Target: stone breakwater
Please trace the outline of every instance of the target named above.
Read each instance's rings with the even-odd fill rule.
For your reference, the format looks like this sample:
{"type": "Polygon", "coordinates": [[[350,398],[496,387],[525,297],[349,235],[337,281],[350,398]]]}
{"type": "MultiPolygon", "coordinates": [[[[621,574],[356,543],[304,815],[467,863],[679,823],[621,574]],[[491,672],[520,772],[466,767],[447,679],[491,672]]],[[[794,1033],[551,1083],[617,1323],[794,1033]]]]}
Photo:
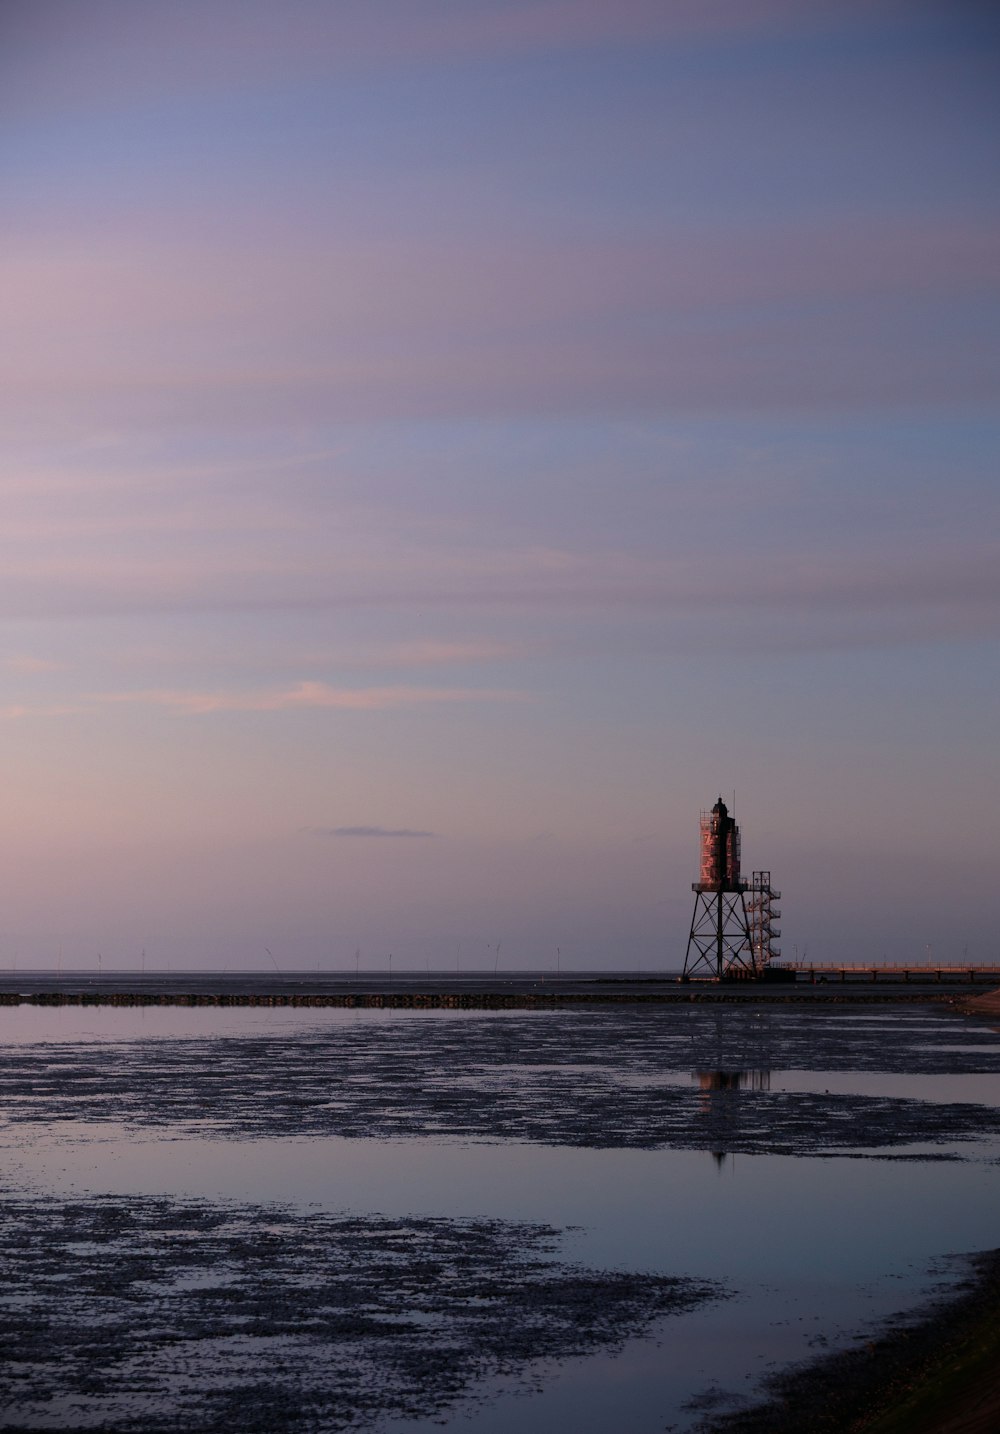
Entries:
{"type": "Polygon", "coordinates": [[[479,1010],[554,1008],[569,1005],[656,1005],[700,1002],[779,1005],[941,1003],[955,1002],[955,994],[944,991],[871,991],[844,993],[833,991],[776,992],[758,989],[715,988],[697,991],[684,987],[667,991],[645,992],[596,991],[592,992],[495,992],[425,993],[405,992],[293,993],[241,992],[139,992],[109,989],[97,991],[0,992],[0,1006],[110,1006],[263,1007],[479,1010]]]}

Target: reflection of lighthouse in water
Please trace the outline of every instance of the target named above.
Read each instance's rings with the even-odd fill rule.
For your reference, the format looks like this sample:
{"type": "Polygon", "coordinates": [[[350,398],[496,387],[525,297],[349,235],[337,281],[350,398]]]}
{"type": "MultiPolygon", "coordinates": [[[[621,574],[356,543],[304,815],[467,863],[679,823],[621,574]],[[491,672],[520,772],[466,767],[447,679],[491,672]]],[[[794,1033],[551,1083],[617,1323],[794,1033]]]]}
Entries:
{"type": "Polygon", "coordinates": [[[697,975],[718,979],[737,976],[752,976],[760,974],[745,899],[748,885],[740,875],[740,832],[721,795],[712,810],[701,815],[700,878],[693,886],[695,902],[683,973],[684,979],[697,975]]]}

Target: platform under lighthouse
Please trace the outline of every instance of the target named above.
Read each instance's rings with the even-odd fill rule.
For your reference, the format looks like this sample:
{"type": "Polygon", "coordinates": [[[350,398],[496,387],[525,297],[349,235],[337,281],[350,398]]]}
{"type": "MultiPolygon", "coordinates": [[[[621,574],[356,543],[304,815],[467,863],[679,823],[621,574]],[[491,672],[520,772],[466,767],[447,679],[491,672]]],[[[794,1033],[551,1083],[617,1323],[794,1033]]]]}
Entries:
{"type": "Polygon", "coordinates": [[[753,941],[745,899],[749,884],[742,879],[740,869],[740,832],[721,795],[715,806],[701,817],[700,880],[691,887],[695,895],[694,909],[683,971],[683,979],[699,976],[704,978],[751,977],[758,974],[753,941]]]}

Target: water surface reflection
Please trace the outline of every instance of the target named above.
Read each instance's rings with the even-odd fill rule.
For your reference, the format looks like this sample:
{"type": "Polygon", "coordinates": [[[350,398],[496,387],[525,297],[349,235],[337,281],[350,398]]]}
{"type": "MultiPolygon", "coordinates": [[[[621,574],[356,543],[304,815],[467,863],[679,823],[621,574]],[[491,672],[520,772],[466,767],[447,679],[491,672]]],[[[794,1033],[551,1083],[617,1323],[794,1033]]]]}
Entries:
{"type": "MultiPolygon", "coordinates": [[[[473,1014],[263,1010],[116,1012],[52,1011],[0,1047],[5,1103],[0,1135],[0,1176],[7,1191],[50,1200],[52,1211],[98,1209],[102,1200],[157,1200],[225,1233],[226,1213],[274,1207],[273,1225],[307,1229],[313,1211],[316,1239],[346,1218],[370,1225],[405,1274],[407,1221],[445,1221],[490,1234],[502,1265],[504,1232],[520,1225],[543,1230],[560,1267],[715,1282],[733,1296],[676,1313],[616,1354],[563,1352],[538,1368],[540,1390],[526,1397],[492,1374],[480,1386],[484,1405],[452,1404],[445,1413],[473,1434],[537,1433],[564,1424],[589,1434],[692,1429],[707,1390],[725,1402],[743,1396],[772,1365],[848,1339],[865,1323],[915,1301],[934,1279],[948,1274],[947,1251],[996,1246],[1000,1186],[1000,1039],[983,1024],[886,1012],[869,1029],[828,1009],[697,1011],[680,1007],[657,1011],[473,1014]]],[[[441,1428],[435,1420],[381,1410],[394,1434],[441,1428]]],[[[411,1327],[422,1320],[416,1283],[398,1309],[411,1327]]],[[[22,1012],[0,1012],[8,1031],[22,1012]]]]}
{"type": "Polygon", "coordinates": [[[760,1091],[770,1089],[771,1070],[749,1070],[737,1071],[715,1070],[699,1070],[692,1073],[692,1078],[702,1091],[737,1091],[743,1089],[760,1091]]]}

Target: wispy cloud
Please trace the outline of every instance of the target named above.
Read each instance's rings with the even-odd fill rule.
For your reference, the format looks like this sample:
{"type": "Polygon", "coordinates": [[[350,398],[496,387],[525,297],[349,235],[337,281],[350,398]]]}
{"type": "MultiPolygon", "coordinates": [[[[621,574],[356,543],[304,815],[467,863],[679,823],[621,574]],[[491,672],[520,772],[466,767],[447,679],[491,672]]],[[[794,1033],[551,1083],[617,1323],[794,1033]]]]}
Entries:
{"type": "Polygon", "coordinates": [[[405,828],[390,828],[368,825],[359,825],[333,828],[314,828],[310,829],[315,835],[354,838],[429,838],[436,837],[437,833],[428,830],[405,828]]]}
{"type": "MultiPolygon", "coordinates": [[[[978,535],[971,532],[967,518],[946,513],[900,542],[882,518],[868,521],[862,504],[858,534],[810,532],[793,544],[762,543],[746,553],[727,543],[716,566],[704,562],[705,515],[691,514],[684,520],[691,553],[670,552],[669,534],[659,536],[667,551],[581,542],[576,548],[478,546],[473,536],[451,548],[430,538],[423,549],[402,550],[387,536],[380,554],[358,550],[353,569],[294,541],[257,564],[248,546],[245,562],[211,564],[211,556],[116,565],[95,550],[68,572],[12,557],[0,577],[0,616],[40,618],[137,612],[189,617],[214,613],[238,623],[251,613],[298,614],[301,629],[315,632],[322,613],[343,621],[364,612],[383,622],[415,611],[504,623],[514,638],[420,639],[333,644],[303,640],[270,653],[271,643],[229,650],[224,642],[162,658],[154,646],[136,653],[126,666],[155,676],[131,687],[111,681],[108,691],[72,691],[74,703],[143,705],[192,714],[232,711],[289,711],[312,708],[371,710],[439,704],[525,700],[521,687],[419,682],[350,683],[311,678],[292,681],[305,668],[338,675],[363,671],[426,676],[475,664],[514,663],[553,648],[552,625],[577,615],[649,614],[664,622],[686,622],[732,612],[800,625],[807,617],[910,612],[913,631],[920,632],[933,608],[974,622],[995,624],[1000,585],[997,550],[982,527],[992,513],[990,501],[982,497],[978,535]],[[260,686],[248,675],[265,653],[272,684],[260,686]],[[162,682],[169,669],[185,673],[181,684],[162,682]],[[191,680],[192,665],[213,678],[191,680]]],[[[53,671],[29,662],[8,669],[29,678],[53,671]]],[[[16,697],[29,705],[35,692],[22,691],[16,697]]]]}
{"type": "Polygon", "coordinates": [[[3,267],[10,360],[0,371],[12,421],[47,421],[54,407],[82,422],[158,428],[169,420],[200,428],[236,420],[253,428],[334,418],[601,411],[626,412],[869,407],[878,400],[905,403],[992,397],[996,354],[985,334],[970,346],[961,306],[992,294],[1000,278],[996,224],[983,216],[899,218],[839,215],[822,225],[733,225],[724,232],[667,230],[624,242],[550,233],[529,244],[473,234],[431,244],[418,238],[382,242],[346,233],[321,246],[304,241],[235,242],[223,248],[136,230],[110,244],[104,232],[75,235],[73,244],[32,234],[9,248],[3,267]],[[73,357],[87,345],[86,367],[73,357]]]}
{"type": "Polygon", "coordinates": [[[371,651],[365,661],[371,665],[389,664],[403,666],[433,666],[460,665],[509,660],[524,655],[524,644],[498,641],[438,641],[426,639],[412,641],[371,651]]]}
{"type": "Polygon", "coordinates": [[[61,664],[52,660],[28,654],[14,654],[4,659],[4,665],[11,671],[26,675],[50,673],[59,670],[61,664]]]}
{"type": "Polygon", "coordinates": [[[523,700],[524,694],[512,691],[493,689],[394,686],[359,688],[344,688],[317,681],[302,681],[287,689],[246,693],[193,691],[180,689],[151,689],[98,694],[90,699],[94,705],[133,704],[167,708],[181,714],[196,715],[224,712],[280,712],[315,708],[366,711],[451,703],[523,700]]]}
{"type": "Polygon", "coordinates": [[[126,100],[167,92],[173,95],[253,87],[258,81],[339,74],[369,68],[422,65],[701,40],[751,38],[762,34],[843,28],[855,18],[890,19],[904,7],[896,0],[817,0],[805,7],[800,0],[494,0],[457,7],[452,0],[367,0],[363,3],[285,0],[279,10],[266,0],[214,0],[210,6],[144,6],[139,20],[129,0],[96,0],[86,7],[62,6],[57,28],[30,6],[17,7],[4,33],[11,59],[5,76],[6,106],[20,112],[80,105],[115,107],[126,100]]]}
{"type": "Polygon", "coordinates": [[[86,694],[73,703],[14,703],[0,709],[0,720],[15,720],[33,717],[76,716],[118,706],[161,708],[182,717],[241,712],[274,713],[319,709],[363,712],[465,703],[518,702],[529,700],[526,692],[500,689],[406,687],[337,688],[325,683],[304,681],[290,688],[249,692],[153,688],[86,694]]]}
{"type": "Polygon", "coordinates": [[[78,716],[87,709],[79,704],[61,703],[37,705],[16,703],[0,707],[0,721],[19,721],[23,719],[54,717],[78,716]]]}

